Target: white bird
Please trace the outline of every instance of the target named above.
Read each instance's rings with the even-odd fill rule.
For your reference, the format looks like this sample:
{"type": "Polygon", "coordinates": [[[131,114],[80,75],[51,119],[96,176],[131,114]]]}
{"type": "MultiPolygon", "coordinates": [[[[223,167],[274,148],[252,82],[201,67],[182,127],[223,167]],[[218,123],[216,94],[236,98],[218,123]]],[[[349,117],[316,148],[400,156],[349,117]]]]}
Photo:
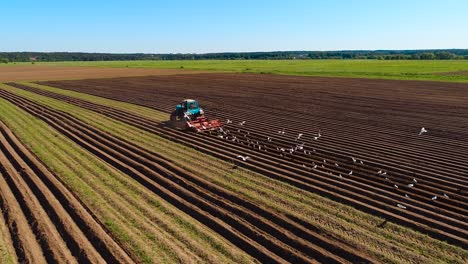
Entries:
{"type": "Polygon", "coordinates": [[[387,173],[388,172],[383,172],[381,175],[385,176],[387,173]]]}
{"type": "Polygon", "coordinates": [[[340,167],[339,166],[336,162],[335,165],[336,167],[340,167]]]}
{"type": "Polygon", "coordinates": [[[434,196],[430,199],[435,200],[439,197],[435,196],[434,196]]]}
{"type": "Polygon", "coordinates": [[[218,135],[219,138],[223,139],[225,137],[222,135],[218,135]]]}
{"type": "Polygon", "coordinates": [[[381,174],[382,172],[382,170],[380,170],[376,173],[381,174]]]}
{"type": "Polygon", "coordinates": [[[414,184],[408,184],[409,189],[410,188],[414,187],[414,184]]]}
{"type": "Polygon", "coordinates": [[[285,129],[281,129],[283,130],[278,131],[278,133],[284,135],[285,133],[285,129]]]}
{"type": "Polygon", "coordinates": [[[353,173],[353,171],[351,171],[347,174],[352,175],[353,173]]]}
{"type": "Polygon", "coordinates": [[[319,166],[315,165],[314,164],[313,169],[315,169],[319,166]]]}
{"type": "Polygon", "coordinates": [[[328,162],[324,159],[323,162],[325,164],[328,162]]]}
{"type": "Polygon", "coordinates": [[[394,186],[397,190],[399,188],[398,185],[394,184],[394,186]]]}
{"type": "Polygon", "coordinates": [[[237,158],[241,158],[243,161],[247,161],[248,159],[252,159],[248,156],[244,156],[238,155],[237,158]]]}
{"type": "Polygon", "coordinates": [[[232,121],[228,119],[227,118],[226,124],[228,124],[232,123],[232,121]]]}
{"type": "Polygon", "coordinates": [[[342,174],[338,174],[340,175],[337,177],[342,178],[342,174]]]}
{"type": "Polygon", "coordinates": [[[306,168],[306,165],[304,164],[301,165],[305,168],[306,168]]]}
{"type": "Polygon", "coordinates": [[[314,140],[318,140],[319,137],[315,136],[313,138],[314,140]]]}
{"type": "Polygon", "coordinates": [[[405,196],[406,198],[410,198],[409,197],[406,193],[405,196]]]}
{"type": "Polygon", "coordinates": [[[406,209],[406,206],[399,204],[397,204],[397,207],[404,209],[406,209]]]}
{"type": "Polygon", "coordinates": [[[320,138],[322,136],[320,131],[319,129],[318,136],[320,138]]]}
{"type": "Polygon", "coordinates": [[[443,193],[443,196],[448,199],[449,199],[449,196],[445,193],[443,193]]]}
{"type": "Polygon", "coordinates": [[[270,142],[271,142],[271,138],[269,137],[267,137],[267,141],[270,142]]]}
{"type": "Polygon", "coordinates": [[[361,159],[360,164],[363,165],[364,165],[363,161],[361,159]]]}
{"type": "Polygon", "coordinates": [[[243,125],[247,122],[245,121],[243,121],[239,123],[239,125],[243,125]]]}
{"type": "Polygon", "coordinates": [[[284,148],[280,148],[280,151],[284,152],[286,150],[284,148]]]}
{"type": "Polygon", "coordinates": [[[296,139],[297,140],[298,140],[304,135],[301,133],[299,133],[296,139]]]}
{"type": "Polygon", "coordinates": [[[422,127],[419,134],[420,135],[424,134],[422,133],[426,133],[429,131],[423,127],[422,127]]]}
{"type": "Polygon", "coordinates": [[[417,183],[417,179],[415,178],[413,178],[413,182],[417,183]]]}
{"type": "Polygon", "coordinates": [[[351,158],[353,162],[354,163],[358,162],[357,161],[354,157],[351,157],[351,158]]]}

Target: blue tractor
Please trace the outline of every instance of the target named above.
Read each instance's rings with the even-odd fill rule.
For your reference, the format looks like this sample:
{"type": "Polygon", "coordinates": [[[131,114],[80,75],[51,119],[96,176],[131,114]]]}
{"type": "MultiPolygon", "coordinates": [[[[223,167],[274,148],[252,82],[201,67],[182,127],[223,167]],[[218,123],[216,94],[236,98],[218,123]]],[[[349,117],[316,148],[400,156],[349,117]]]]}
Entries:
{"type": "Polygon", "coordinates": [[[213,130],[223,126],[223,124],[218,119],[212,120],[206,120],[203,109],[199,105],[198,101],[193,99],[184,99],[180,104],[176,106],[175,110],[171,113],[170,120],[170,125],[175,128],[178,128],[184,130],[190,130],[198,132],[209,130],[213,130]]]}

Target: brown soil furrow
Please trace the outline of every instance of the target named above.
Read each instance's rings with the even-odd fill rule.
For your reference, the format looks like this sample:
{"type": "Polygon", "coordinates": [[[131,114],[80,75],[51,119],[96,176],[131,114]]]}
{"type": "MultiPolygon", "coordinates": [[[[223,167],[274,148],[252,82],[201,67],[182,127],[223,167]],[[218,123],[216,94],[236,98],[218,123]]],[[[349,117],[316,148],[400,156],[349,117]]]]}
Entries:
{"type": "Polygon", "coordinates": [[[77,263],[68,247],[67,249],[65,238],[62,238],[57,227],[53,223],[53,219],[49,218],[46,210],[49,208],[42,208],[40,198],[34,196],[34,191],[30,189],[28,185],[23,178],[29,172],[25,170],[19,171],[9,162],[10,158],[5,155],[4,143],[2,141],[2,146],[0,156],[2,174],[5,176],[9,187],[14,193],[16,200],[20,202],[20,208],[24,211],[30,225],[41,247],[43,253],[46,258],[47,262],[77,263]]]}
{"type": "MultiPolygon", "coordinates": [[[[401,214],[401,211],[391,208],[389,208],[389,211],[393,211],[397,213],[397,214],[401,214]]],[[[460,232],[460,230],[455,231],[454,229],[454,233],[460,232]]],[[[449,227],[445,226],[444,228],[441,229],[447,228],[449,227]]],[[[353,194],[351,194],[351,197],[353,197],[353,194]]],[[[420,228],[422,227],[417,225],[415,226],[418,226],[420,228]]],[[[387,207],[389,206],[384,206],[384,208],[387,207]]],[[[401,221],[401,218],[398,220],[401,221]]],[[[428,221],[427,219],[424,221],[428,221]]],[[[462,244],[464,243],[466,242],[462,242],[462,244]]],[[[283,172],[286,173],[287,175],[287,172],[283,172]]],[[[413,223],[412,223],[413,225],[415,224],[413,223]]],[[[268,168],[271,169],[273,168],[268,168]]],[[[378,212],[381,213],[383,212],[378,212]]],[[[440,232],[443,233],[445,232],[440,232]]],[[[219,149],[218,151],[220,151],[219,149]]],[[[224,155],[226,156],[228,155],[224,155]]],[[[223,157],[225,158],[227,157],[223,157]]],[[[362,199],[361,197],[360,199],[362,199]]],[[[461,232],[463,232],[462,230],[461,232]]],[[[368,207],[369,209],[369,206],[368,207]]],[[[388,214],[387,215],[388,217],[388,214]]],[[[408,225],[408,222],[407,223],[408,225]]]]}
{"type": "MultiPolygon", "coordinates": [[[[218,107],[214,110],[207,107],[213,117],[235,120],[244,120],[245,116],[249,116],[248,128],[242,127],[252,131],[263,131],[267,133],[272,137],[279,138],[292,142],[294,137],[299,133],[305,133],[303,141],[307,143],[321,148],[333,150],[340,147],[348,153],[347,155],[366,155],[366,153],[377,153],[381,162],[396,163],[401,165],[413,168],[414,172],[424,173],[424,171],[437,172],[444,172],[450,175],[454,179],[458,180],[466,179],[466,175],[467,167],[464,161],[468,156],[466,152],[462,153],[458,153],[456,148],[450,153],[450,159],[444,156],[437,159],[432,155],[435,152],[444,150],[436,146],[424,144],[425,145],[405,146],[409,142],[413,144],[420,139],[415,131],[400,135],[389,135],[385,132],[373,133],[364,130],[364,126],[354,127],[346,123],[341,123],[337,120],[329,119],[325,121],[318,119],[308,119],[305,123],[301,117],[295,116],[298,120],[295,127],[288,127],[288,134],[293,136],[281,136],[275,133],[289,123],[289,120],[279,116],[274,120],[266,120],[262,117],[251,116],[251,113],[240,110],[230,114],[228,108],[218,107]],[[313,141],[311,135],[317,132],[318,130],[313,131],[307,130],[308,124],[314,124],[314,126],[319,128],[326,125],[326,129],[321,129],[326,136],[319,141],[313,141]],[[396,149],[387,148],[393,144],[400,143],[399,147],[396,149]],[[327,135],[329,130],[333,130],[333,137],[327,135]],[[416,164],[421,165],[422,169],[413,167],[416,164]],[[355,129],[356,131],[351,132],[346,129],[355,129]],[[373,141],[372,137],[379,138],[373,141]],[[360,135],[355,135],[357,130],[360,135]],[[261,130],[256,129],[261,126],[261,130]]],[[[173,110],[173,105],[169,105],[164,106],[152,107],[158,110],[169,112],[173,110]]],[[[161,100],[161,104],[165,104],[168,100],[161,100]]],[[[461,147],[459,142],[455,147],[461,147]]],[[[463,184],[467,184],[465,180],[463,184]]]]}
{"type": "MultiPolygon", "coordinates": [[[[421,207],[426,209],[422,211],[415,207],[417,213],[420,213],[424,215],[431,215],[436,218],[440,217],[444,218],[444,216],[450,216],[451,211],[441,210],[433,205],[435,203],[427,204],[415,203],[419,206],[423,206],[421,207]]],[[[129,120],[122,120],[121,116],[125,116],[125,112],[120,112],[111,116],[122,121],[127,122],[129,120]]],[[[94,106],[94,110],[102,113],[109,114],[109,109],[101,106],[97,110],[94,106]]],[[[452,225],[457,226],[461,228],[466,228],[466,221],[462,222],[453,222],[452,225]]],[[[392,202],[397,202],[402,199],[404,193],[400,193],[393,195],[393,198],[398,200],[392,202]]],[[[456,217],[461,217],[461,219],[466,220],[464,216],[453,214],[453,217],[458,218],[456,217]]],[[[72,100],[71,101],[69,97],[69,102],[77,104],[81,100],[72,100]]],[[[418,197],[412,194],[412,198],[410,202],[413,203],[416,201],[413,199],[418,197]]],[[[146,124],[151,123],[148,119],[142,123],[146,124]]],[[[379,190],[374,189],[374,193],[379,193],[379,190]]],[[[461,212],[467,211],[461,208],[460,209],[461,212]]],[[[367,186],[367,188],[375,188],[372,186],[367,186]]],[[[323,175],[324,177],[328,177],[330,175],[323,175]]],[[[456,212],[458,208],[453,208],[456,212]]],[[[441,221],[447,221],[447,218],[441,221]]],[[[452,206],[449,203],[448,207],[452,206]]],[[[265,160],[264,162],[269,163],[265,160]]],[[[438,205],[444,205],[443,204],[438,205]]],[[[223,144],[225,143],[220,143],[223,144]]],[[[371,184],[374,185],[376,184],[371,184]]]]}
{"type": "MultiPolygon", "coordinates": [[[[174,103],[180,95],[200,97],[208,104],[214,103],[217,107],[223,104],[230,105],[242,105],[238,102],[244,102],[244,106],[250,107],[253,101],[256,105],[263,106],[268,105],[268,111],[278,109],[284,112],[284,108],[276,107],[287,103],[280,102],[272,105],[271,101],[285,95],[289,97],[287,102],[294,102],[288,111],[314,113],[314,109],[320,110],[323,101],[333,99],[332,109],[342,108],[346,109],[343,113],[361,113],[365,107],[372,110],[373,115],[383,115],[391,118],[380,118],[378,123],[385,123],[387,119],[394,121],[389,114],[395,115],[396,110],[401,109],[396,116],[409,111],[403,111],[404,107],[411,107],[412,112],[440,109],[448,109],[445,100],[442,108],[440,103],[432,105],[415,96],[420,94],[409,94],[407,99],[399,94],[410,89],[401,89],[397,86],[410,86],[419,93],[424,93],[424,89],[440,89],[441,83],[384,81],[380,80],[367,80],[338,78],[314,78],[274,76],[223,74],[208,74],[192,76],[132,78],[123,78],[110,80],[86,80],[75,82],[48,82],[51,84],[68,89],[82,90],[99,95],[105,94],[112,88],[113,94],[107,93],[107,96],[134,101],[148,105],[158,106],[153,99],[158,98],[174,103]],[[377,87],[368,89],[369,85],[374,85],[377,87]],[[257,100],[244,100],[250,97],[257,100]],[[365,100],[372,100],[367,105],[365,100]],[[357,111],[356,105],[362,108],[357,111]],[[137,97],[142,94],[146,97],[137,97]],[[157,90],[156,94],[151,90],[157,90]],[[132,87],[131,91],[127,87],[132,87]]],[[[459,94],[459,84],[441,84],[452,87],[444,89],[459,94]]],[[[403,127],[419,129],[418,125],[420,122],[402,122],[403,127]]],[[[328,115],[333,116],[333,120],[339,121],[340,116],[334,115],[328,115]]],[[[446,122],[443,128],[451,126],[451,122],[446,122]]],[[[366,115],[360,119],[368,120],[370,115],[366,115]]],[[[432,95],[423,94],[423,99],[432,95]]],[[[262,106],[255,109],[261,111],[262,106]]],[[[237,106],[236,111],[242,110],[237,106]]],[[[444,114],[445,110],[438,113],[444,114]]],[[[438,125],[435,121],[432,125],[438,125]]],[[[381,126],[373,126],[377,128],[381,126]]]]}
{"type": "MultiPolygon", "coordinates": [[[[139,124],[148,127],[151,122],[150,120],[146,120],[143,118],[136,117],[122,111],[117,111],[116,113],[111,109],[81,100],[79,100],[65,96],[52,93],[45,92],[38,89],[32,89],[31,91],[39,93],[47,96],[66,101],[73,104],[100,112],[113,117],[122,121],[129,123],[129,121],[120,117],[125,117],[131,119],[131,124],[137,120],[138,118],[139,124]]],[[[446,189],[445,192],[453,198],[450,200],[443,200],[446,202],[453,203],[457,203],[454,199],[458,198],[457,194],[451,192],[455,190],[449,190],[443,185],[437,185],[432,188],[428,186],[428,192],[422,193],[427,197],[419,197],[423,200],[428,199],[436,192],[440,192],[441,189],[446,189]]],[[[393,180],[396,184],[406,186],[407,182],[412,182],[413,177],[404,174],[400,175],[396,175],[393,180]],[[402,180],[406,177],[406,182],[402,180]]],[[[306,159],[302,160],[295,155],[292,159],[302,161],[303,163],[311,161],[306,159]]],[[[333,155],[331,160],[337,161],[338,156],[333,155]]],[[[412,192],[413,198],[417,198],[418,193],[412,192]]],[[[456,211],[459,209],[452,207],[449,209],[456,211]]],[[[373,177],[376,175],[372,174],[370,175],[365,175],[368,177],[373,177]]],[[[466,210],[460,208],[461,212],[466,213],[466,210]]],[[[468,206],[462,203],[461,208],[468,206]]],[[[426,182],[430,185],[434,182],[430,181],[426,182]]],[[[235,134],[235,130],[231,130],[231,133],[235,134]]],[[[283,141],[284,145],[288,143],[288,141],[283,141]]],[[[394,185],[393,184],[389,185],[387,184],[387,188],[394,185]]],[[[375,182],[369,182],[374,186],[375,182]]],[[[291,146],[282,145],[286,148],[291,146]]],[[[277,137],[274,142],[278,142],[277,137]]],[[[269,144],[265,142],[261,142],[264,144],[269,144]]],[[[351,161],[349,157],[345,158],[351,161]]],[[[366,159],[366,165],[369,163],[366,159]]],[[[321,148],[320,152],[324,151],[321,148]]],[[[331,158],[328,155],[327,159],[331,158]]],[[[442,207],[445,204],[442,202],[442,207]]],[[[361,177],[356,179],[362,179],[361,177]]],[[[447,213],[446,211],[441,213],[447,213]]],[[[264,140],[266,137],[264,135],[264,140]]],[[[394,173],[396,171],[391,171],[394,173]]],[[[350,171],[348,170],[346,173],[350,171]]]]}
{"type": "MultiPolygon", "coordinates": [[[[44,254],[48,262],[87,263],[103,263],[107,262],[120,263],[134,263],[128,256],[108,235],[72,194],[28,151],[17,140],[4,124],[0,124],[0,133],[2,165],[2,171],[7,177],[8,184],[14,191],[16,200],[23,201],[20,206],[28,218],[29,224],[32,228],[44,254]]],[[[34,246],[26,249],[27,253],[34,250],[34,246]]],[[[32,260],[33,264],[41,261],[32,260]]]]}
{"type": "MultiPolygon", "coordinates": [[[[45,108],[39,107],[40,111],[33,107],[24,105],[24,109],[32,114],[41,118],[49,124],[80,145],[118,169],[134,178],[143,185],[169,202],[173,204],[199,221],[224,236],[245,251],[262,261],[275,262],[284,262],[284,260],[258,243],[258,242],[249,238],[252,237],[268,244],[277,252],[283,252],[283,256],[289,255],[290,258],[300,262],[301,257],[296,254],[295,258],[291,248],[289,249],[279,246],[273,237],[266,241],[263,236],[268,234],[256,232],[254,226],[246,227],[245,223],[232,221],[231,224],[236,224],[244,227],[241,232],[210,214],[216,212],[215,208],[211,206],[212,211],[206,212],[198,207],[210,207],[210,205],[205,201],[181,192],[175,194],[165,187],[158,184],[153,180],[159,176],[155,173],[150,172],[150,177],[149,177],[123,162],[114,157],[117,156],[122,159],[126,159],[124,155],[115,152],[108,154],[91,144],[83,140],[83,138],[90,138],[82,133],[69,131],[62,128],[69,126],[64,124],[57,125],[55,122],[59,122],[62,117],[54,118],[51,120],[47,117],[42,117],[38,112],[44,112],[45,108]],[[247,232],[250,237],[243,234],[242,231],[247,232]],[[184,199],[178,196],[178,195],[185,195],[184,199]]],[[[172,188],[175,184],[170,184],[166,187],[172,188]]],[[[225,211],[225,216],[229,217],[230,213],[225,211]]],[[[215,214],[222,218],[224,214],[215,214]]],[[[138,165],[131,160],[132,165],[138,165]]],[[[96,140],[92,143],[98,143],[96,140]]],[[[103,147],[109,149],[108,147],[103,147]]]]}
{"type": "Polygon", "coordinates": [[[21,209],[20,205],[16,199],[7,182],[3,175],[1,175],[0,180],[0,205],[2,209],[2,212],[11,235],[14,237],[13,244],[17,258],[20,263],[47,263],[40,246],[29,223],[27,218],[21,209]]]}
{"type": "MultiPolygon", "coordinates": [[[[281,233],[282,232],[276,232],[276,233],[279,238],[283,237],[283,240],[286,239],[281,233]]],[[[254,222],[258,225],[262,224],[261,223],[261,219],[257,218],[254,222]]],[[[78,129],[81,127],[87,126],[84,124],[81,124],[75,128],[78,129]]],[[[212,202],[215,202],[219,200],[221,201],[224,199],[219,199],[215,198],[217,199],[211,199],[212,202]]],[[[269,232],[275,231],[273,229],[266,227],[269,232]]],[[[307,230],[303,230],[303,232],[307,234],[307,230]]],[[[293,243],[294,242],[289,239],[289,243],[293,243]]],[[[202,183],[203,188],[205,188],[207,187],[203,184],[202,183]]],[[[229,199],[233,199],[234,195],[229,196],[232,197],[229,199]]],[[[68,120],[72,117],[67,117],[66,120],[68,120]]],[[[96,142],[92,145],[98,144],[100,143],[96,142]]],[[[271,217],[271,213],[266,216],[271,217]]],[[[201,193],[203,192],[199,192],[199,195],[203,194],[201,193]]],[[[231,210],[233,210],[233,208],[228,208],[231,210]]],[[[97,136],[93,136],[94,139],[97,136]]],[[[80,138],[84,137],[85,136],[81,136],[80,138]]],[[[64,115],[63,113],[59,115],[64,115]]],[[[349,255],[349,253],[345,253],[348,255],[349,255]]],[[[128,155],[128,153],[125,154],[128,155]]],[[[127,163],[129,163],[128,160],[127,163]]],[[[203,191],[206,192],[206,190],[203,191]]],[[[249,216],[252,217],[252,216],[253,215],[249,216]]],[[[297,243],[296,246],[298,245],[297,243]]],[[[76,120],[75,122],[77,122],[76,120]]],[[[103,148],[105,148],[104,146],[103,148]]],[[[121,151],[123,151],[122,149],[121,151]]],[[[256,213],[258,213],[257,211],[256,213]]],[[[264,211],[263,213],[265,213],[264,211]]],[[[322,237],[321,239],[323,239],[322,237]]],[[[300,240],[299,238],[298,240],[300,240]]],[[[310,244],[309,246],[311,246],[310,244]]],[[[192,190],[193,192],[193,189],[192,190]]]]}
{"type": "Polygon", "coordinates": [[[119,246],[108,233],[107,229],[77,197],[55,176],[36,158],[30,153],[4,124],[0,122],[1,131],[5,138],[15,151],[15,159],[22,168],[30,168],[36,177],[32,178],[42,190],[48,191],[48,197],[56,196],[55,200],[50,198],[55,208],[59,208],[61,213],[67,218],[64,224],[67,229],[74,225],[74,230],[70,230],[72,236],[77,242],[74,246],[77,254],[84,254],[87,249],[96,256],[91,256],[96,260],[103,258],[105,261],[115,263],[133,263],[133,261],[120,245],[119,246]],[[65,210],[60,210],[62,206],[65,210]]]}
{"type": "MultiPolygon", "coordinates": [[[[383,166],[406,168],[413,175],[424,175],[428,173],[430,174],[439,176],[443,172],[444,178],[452,179],[459,182],[463,186],[467,184],[466,180],[462,181],[462,180],[467,178],[459,174],[466,174],[466,166],[464,161],[462,169],[457,171],[454,161],[463,160],[463,157],[460,157],[450,163],[450,167],[443,168],[444,162],[439,160],[435,162],[433,156],[427,156],[428,154],[424,152],[420,153],[415,148],[411,149],[411,152],[401,152],[399,151],[405,147],[399,147],[401,148],[389,150],[389,148],[385,148],[381,154],[379,154],[379,163],[385,162],[383,166]],[[419,160],[408,163],[408,159],[412,156],[419,160]],[[423,163],[424,159],[432,163],[423,163]],[[418,167],[414,167],[417,163],[418,167]],[[387,156],[382,156],[384,154],[387,156]]],[[[341,140],[338,138],[328,139],[324,138],[318,142],[315,141],[303,140],[309,144],[314,145],[320,148],[325,149],[330,149],[331,152],[341,149],[346,152],[347,158],[351,155],[364,157],[369,156],[362,150],[367,150],[367,153],[374,152],[375,148],[382,147],[381,137],[377,145],[372,146],[372,141],[368,141],[364,144],[358,144],[354,139],[352,144],[341,140]],[[360,146],[357,151],[350,152],[350,149],[356,148],[356,146],[360,146]]],[[[274,130],[272,124],[265,124],[262,120],[254,123],[261,125],[264,127],[270,127],[270,130],[274,130]]],[[[219,116],[224,116],[223,112],[230,112],[226,111],[217,110],[219,116]]],[[[274,138],[282,138],[291,142],[291,138],[276,136],[274,138]]],[[[168,106],[163,108],[166,112],[173,108],[168,106]]],[[[342,138],[353,139],[353,136],[346,135],[342,138]]],[[[44,93],[33,88],[28,90],[44,93]]],[[[29,89],[19,85],[14,85],[24,89],[29,89]]],[[[225,118],[232,118],[233,114],[231,114],[225,118]]],[[[292,130],[296,133],[302,132],[304,131],[292,130]]]]}

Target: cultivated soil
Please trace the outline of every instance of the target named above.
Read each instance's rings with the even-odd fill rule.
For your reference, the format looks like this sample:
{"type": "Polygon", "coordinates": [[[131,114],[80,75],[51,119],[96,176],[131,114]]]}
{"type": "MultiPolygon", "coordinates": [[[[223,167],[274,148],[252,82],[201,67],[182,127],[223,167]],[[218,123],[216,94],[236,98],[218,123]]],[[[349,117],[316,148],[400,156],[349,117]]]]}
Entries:
{"type": "MultiPolygon", "coordinates": [[[[235,74],[199,74],[195,75],[161,76],[73,81],[43,82],[43,84],[142,105],[168,112],[172,111],[176,103],[185,98],[198,98],[209,116],[219,118],[228,123],[226,127],[228,137],[221,138],[216,135],[192,135],[151,125],[149,121],[114,110],[101,108],[67,97],[36,91],[113,117],[124,122],[164,135],[222,159],[231,160],[238,154],[249,155],[253,159],[240,165],[309,191],[323,195],[420,231],[434,237],[467,249],[468,225],[468,193],[466,187],[468,183],[468,131],[468,84],[432,82],[401,81],[235,74]],[[429,132],[419,135],[422,127],[426,128],[429,132]],[[299,133],[304,134],[298,139],[299,133]],[[301,148],[294,147],[303,144],[301,148]]],[[[17,87],[34,91],[33,89],[16,85],[17,87]]]]}
{"type": "Polygon", "coordinates": [[[136,76],[159,75],[190,74],[191,73],[200,73],[200,71],[191,71],[172,69],[151,69],[129,68],[109,68],[87,67],[80,67],[36,65],[28,65],[26,66],[6,66],[0,67],[0,82],[15,81],[29,81],[52,80],[66,80],[90,78],[106,78],[117,77],[136,76]]]}

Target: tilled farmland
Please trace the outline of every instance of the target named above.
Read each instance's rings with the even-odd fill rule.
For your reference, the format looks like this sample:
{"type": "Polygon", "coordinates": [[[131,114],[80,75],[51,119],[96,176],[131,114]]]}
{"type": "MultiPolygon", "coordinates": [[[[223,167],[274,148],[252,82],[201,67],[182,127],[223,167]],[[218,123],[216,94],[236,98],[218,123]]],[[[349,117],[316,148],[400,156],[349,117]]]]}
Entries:
{"type": "MultiPolygon", "coordinates": [[[[0,89],[0,97],[46,123],[87,151],[136,181],[148,190],[215,232],[258,261],[303,263],[382,262],[386,261],[373,252],[367,252],[350,241],[326,232],[308,219],[242,198],[237,193],[202,177],[203,172],[193,172],[177,164],[163,154],[134,143],[124,137],[111,134],[93,126],[91,122],[39,102],[34,97],[48,98],[101,115],[232,164],[232,169],[243,168],[306,193],[316,194],[382,219],[378,227],[384,229],[387,221],[430,236],[435,241],[446,241],[450,246],[459,248],[465,253],[468,246],[467,195],[467,113],[465,85],[439,83],[320,78],[226,74],[200,74],[192,75],[161,76],[92,80],[46,82],[42,84],[148,107],[169,113],[182,98],[199,98],[210,118],[220,118],[226,125],[222,130],[209,133],[190,133],[168,128],[165,123],[124,109],[94,102],[29,84],[9,83],[10,87],[26,92],[30,99],[10,90],[0,89]],[[244,162],[238,155],[251,157],[244,162]],[[429,132],[420,132],[423,126],[429,132]]],[[[126,255],[115,241],[112,247],[130,260],[140,262],[132,254],[126,255]]],[[[102,248],[90,247],[102,257],[104,252],[102,248]]],[[[61,236],[68,246],[72,237],[61,236]]],[[[72,248],[70,255],[77,257],[72,248]]],[[[51,253],[43,254],[57,257],[51,253]]]]}
{"type": "Polygon", "coordinates": [[[13,244],[17,253],[18,261],[22,263],[41,263],[50,262],[70,263],[76,261],[83,263],[102,263],[106,262],[119,263],[133,263],[125,251],[115,242],[95,220],[93,216],[70,191],[25,148],[4,124],[0,122],[0,141],[1,145],[0,160],[1,184],[0,197],[2,213],[11,235],[15,237],[13,244]]]}

